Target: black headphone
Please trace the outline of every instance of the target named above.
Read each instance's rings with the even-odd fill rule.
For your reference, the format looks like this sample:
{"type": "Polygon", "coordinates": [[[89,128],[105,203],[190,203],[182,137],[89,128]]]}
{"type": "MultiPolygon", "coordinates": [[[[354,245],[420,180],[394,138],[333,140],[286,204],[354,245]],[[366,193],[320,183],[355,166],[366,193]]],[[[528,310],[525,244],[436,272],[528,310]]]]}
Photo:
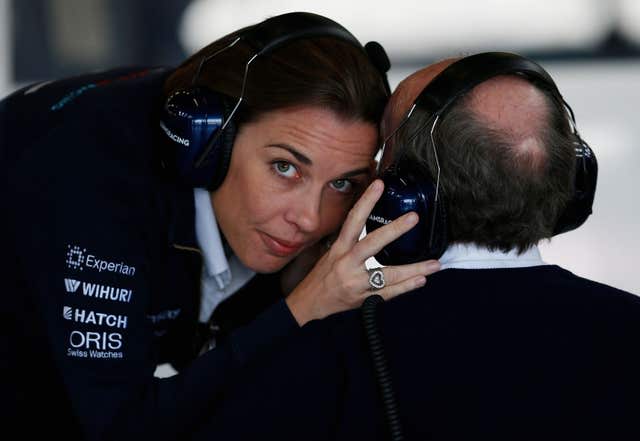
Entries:
{"type": "Polygon", "coordinates": [[[339,24],[323,16],[304,12],[294,12],[273,17],[248,28],[240,34],[228,45],[202,59],[193,78],[191,87],[175,91],[167,99],[163,107],[160,120],[160,126],[170,145],[168,162],[175,165],[175,171],[182,181],[194,187],[203,187],[214,190],[222,183],[227,172],[237,128],[232,119],[244,97],[244,92],[250,65],[255,59],[298,39],[320,37],[333,37],[351,44],[364,51],[381,74],[388,93],[389,87],[386,74],[390,66],[389,60],[382,46],[376,42],[369,42],[363,47],[353,35],[339,24]],[[230,97],[197,84],[203,66],[221,53],[234,46],[241,40],[247,42],[255,51],[245,65],[244,75],[240,96],[235,98],[230,97]]]}
{"type": "MultiPolygon", "coordinates": [[[[467,57],[451,64],[432,80],[417,97],[403,122],[387,139],[391,138],[406,122],[417,106],[432,116],[432,122],[419,130],[430,127],[432,137],[439,118],[457,99],[477,85],[495,76],[509,74],[521,75],[548,90],[563,105],[576,140],[575,145],[576,165],[573,194],[559,218],[553,234],[557,235],[574,229],[583,224],[591,213],[595,193],[598,167],[594,153],[578,133],[572,109],[564,99],[549,74],[539,65],[533,61],[515,54],[500,52],[486,52],[467,57]]],[[[367,219],[366,229],[370,232],[409,211],[416,211],[420,218],[419,224],[401,237],[384,248],[375,257],[382,265],[403,264],[441,257],[448,245],[448,232],[446,202],[439,188],[439,166],[434,143],[434,150],[438,175],[435,180],[415,179],[403,170],[402,164],[384,160],[385,156],[384,146],[380,163],[387,167],[379,174],[385,183],[385,191],[367,219]]]]}

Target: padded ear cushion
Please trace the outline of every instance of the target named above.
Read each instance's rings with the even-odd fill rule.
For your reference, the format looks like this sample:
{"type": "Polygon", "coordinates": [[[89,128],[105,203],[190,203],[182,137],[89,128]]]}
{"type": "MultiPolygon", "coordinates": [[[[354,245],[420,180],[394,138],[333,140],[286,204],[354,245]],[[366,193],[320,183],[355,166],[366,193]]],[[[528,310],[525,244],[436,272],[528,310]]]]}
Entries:
{"type": "MultiPolygon", "coordinates": [[[[221,185],[225,178],[229,168],[234,144],[237,131],[237,127],[232,117],[228,123],[226,128],[221,134],[220,144],[217,155],[215,172],[213,174],[210,183],[206,186],[208,190],[212,191],[217,189],[221,185]]],[[[225,110],[225,115],[229,115],[231,110],[231,109],[225,110]]]]}
{"type": "Polygon", "coordinates": [[[555,235],[570,231],[581,226],[592,213],[592,207],[595,195],[598,170],[598,165],[595,155],[589,146],[580,139],[576,146],[576,167],[574,179],[574,190],[571,198],[567,203],[566,207],[560,215],[553,234],[555,235]]]}

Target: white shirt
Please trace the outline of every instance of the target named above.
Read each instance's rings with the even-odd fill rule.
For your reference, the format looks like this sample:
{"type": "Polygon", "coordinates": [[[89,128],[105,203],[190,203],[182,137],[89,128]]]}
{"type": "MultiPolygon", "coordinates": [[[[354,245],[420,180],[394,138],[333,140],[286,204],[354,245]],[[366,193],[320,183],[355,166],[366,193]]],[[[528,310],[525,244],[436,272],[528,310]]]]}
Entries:
{"type": "Polygon", "coordinates": [[[234,254],[228,258],[225,254],[211,201],[209,192],[202,188],[194,188],[195,206],[195,224],[196,239],[203,256],[203,266],[201,278],[201,301],[199,322],[207,322],[215,308],[224,300],[241,288],[254,276],[255,272],[243,265],[234,254]]]}
{"type": "Polygon", "coordinates": [[[449,246],[439,260],[442,269],[452,268],[465,269],[515,268],[518,267],[527,267],[547,265],[542,259],[537,246],[532,246],[519,256],[514,249],[506,253],[498,250],[492,251],[486,248],[473,244],[464,244],[456,243],[449,246]]]}

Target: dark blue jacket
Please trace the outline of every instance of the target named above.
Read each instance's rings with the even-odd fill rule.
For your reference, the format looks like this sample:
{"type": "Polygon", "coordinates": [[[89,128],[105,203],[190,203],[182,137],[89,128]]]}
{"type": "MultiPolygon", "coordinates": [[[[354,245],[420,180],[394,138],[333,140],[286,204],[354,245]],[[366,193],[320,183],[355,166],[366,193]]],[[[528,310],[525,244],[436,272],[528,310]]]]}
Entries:
{"type": "MultiPolygon", "coordinates": [[[[500,440],[509,441],[640,440],[640,297],[578,277],[555,265],[526,268],[473,270],[447,269],[428,277],[425,287],[379,305],[378,320],[396,400],[396,411],[406,441],[500,440]]],[[[268,353],[262,363],[254,364],[238,382],[231,398],[209,424],[202,428],[199,441],[274,439],[279,440],[390,440],[377,382],[359,311],[349,311],[307,324],[278,351],[268,353]]]]}
{"type": "Polygon", "coordinates": [[[238,328],[214,350],[190,363],[198,349],[193,344],[197,325],[201,260],[194,236],[193,188],[179,187],[163,169],[158,140],[158,112],[162,104],[162,85],[169,71],[163,69],[121,69],[26,87],[0,102],[0,148],[2,219],[5,247],[1,263],[2,296],[0,313],[3,329],[0,350],[6,421],[20,428],[22,435],[41,430],[54,433],[85,435],[87,439],[181,439],[197,420],[220,404],[226,384],[251,358],[297,327],[283,301],[276,302],[248,326],[238,328]],[[153,377],[157,363],[171,362],[182,370],[179,375],[164,380],[153,377]]]}

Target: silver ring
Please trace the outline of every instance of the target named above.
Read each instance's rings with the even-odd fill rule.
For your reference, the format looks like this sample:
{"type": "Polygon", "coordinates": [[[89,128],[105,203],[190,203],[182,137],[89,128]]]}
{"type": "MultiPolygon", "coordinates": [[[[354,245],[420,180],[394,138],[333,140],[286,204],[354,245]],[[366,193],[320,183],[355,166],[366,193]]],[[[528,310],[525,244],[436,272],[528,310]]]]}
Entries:
{"type": "Polygon", "coordinates": [[[381,268],[371,268],[366,270],[369,276],[368,283],[369,281],[369,291],[374,291],[379,290],[385,287],[385,281],[384,274],[381,268]]]}

